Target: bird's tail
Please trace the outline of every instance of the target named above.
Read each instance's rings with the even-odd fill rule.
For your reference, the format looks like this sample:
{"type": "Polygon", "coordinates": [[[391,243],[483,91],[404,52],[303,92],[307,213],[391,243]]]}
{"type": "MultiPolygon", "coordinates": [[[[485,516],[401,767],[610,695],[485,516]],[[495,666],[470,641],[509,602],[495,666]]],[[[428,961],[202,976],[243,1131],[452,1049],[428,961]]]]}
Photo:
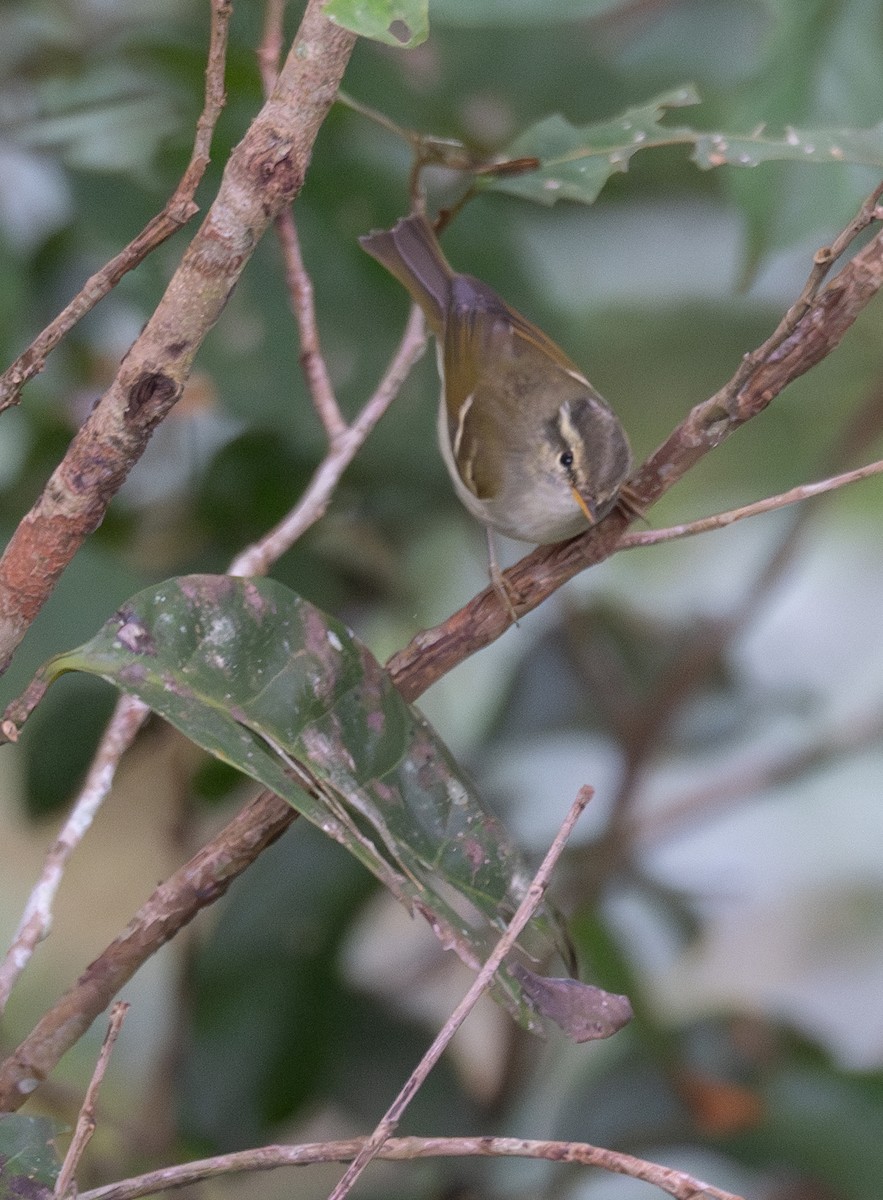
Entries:
{"type": "Polygon", "coordinates": [[[424,215],[415,213],[401,219],[391,230],[373,232],[359,239],[363,249],[383,265],[407,290],[424,311],[428,323],[434,334],[441,334],[454,272],[446,260],[430,223],[424,215]]]}

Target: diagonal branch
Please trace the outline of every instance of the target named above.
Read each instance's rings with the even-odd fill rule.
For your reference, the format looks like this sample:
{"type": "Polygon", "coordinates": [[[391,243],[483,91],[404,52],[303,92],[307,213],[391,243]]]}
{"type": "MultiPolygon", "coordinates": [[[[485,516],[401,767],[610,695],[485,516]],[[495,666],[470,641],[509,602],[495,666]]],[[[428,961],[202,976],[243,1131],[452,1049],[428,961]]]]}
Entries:
{"type": "Polygon", "coordinates": [[[298,34],[268,99],[229,159],[217,195],[150,320],[125,357],[116,378],[76,435],[35,505],[20,523],[0,560],[0,670],[4,668],[76,551],[102,520],[110,502],[145,449],[153,431],[179,399],[199,347],[219,316],[263,232],[301,190],[315,137],[334,98],[356,36],[326,20],[320,0],[309,0],[298,34]]]}
{"type": "Polygon", "coordinates": [[[191,159],[180,182],[165,206],[126,247],[88,279],[80,291],[0,377],[0,411],[19,402],[24,385],[44,368],[47,357],[64,336],[114,288],[124,275],[135,268],[156,248],[189,221],[198,210],[193,198],[210,160],[210,149],[212,134],[226,100],[224,82],[228,29],[233,0],[212,0],[211,32],[206,71],[205,102],[197,126],[191,159]]]}

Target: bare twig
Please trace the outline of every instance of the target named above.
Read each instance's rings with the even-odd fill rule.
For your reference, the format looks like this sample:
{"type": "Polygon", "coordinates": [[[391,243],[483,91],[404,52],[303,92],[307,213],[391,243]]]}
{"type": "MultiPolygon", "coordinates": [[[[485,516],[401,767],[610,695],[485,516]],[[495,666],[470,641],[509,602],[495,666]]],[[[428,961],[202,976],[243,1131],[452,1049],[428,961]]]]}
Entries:
{"type": "Polygon", "coordinates": [[[76,1194],[74,1179],[79,1162],[96,1128],[96,1111],[97,1099],[110,1057],[128,1011],[129,1003],[117,1002],[111,1012],[109,1025],[78,1118],[73,1136],[56,1181],[54,1193],[57,1200],[76,1194]]]}
{"type": "Polygon", "coordinates": [[[23,386],[42,370],[49,354],[68,332],[112,290],[124,275],[140,264],[153,250],[190,220],[198,210],[193,198],[210,160],[210,148],[213,131],[225,103],[224,77],[229,23],[233,0],[212,0],[210,43],[207,61],[204,107],[197,124],[193,149],[188,166],[176,189],[164,207],[125,248],[86,281],[81,290],[0,377],[0,411],[19,402],[23,386]]]}
{"type": "Polygon", "coordinates": [[[234,575],[262,575],[307,529],[324,515],[337,483],[374,426],[397,394],[412,367],[425,350],[426,340],[425,327],[421,311],[415,306],[411,311],[405,330],[396,352],[375,392],[352,425],[344,427],[312,478],[300,501],[278,525],[236,558],[227,572],[234,575]]]}
{"type": "MultiPolygon", "coordinates": [[[[276,219],[276,230],[283,256],[291,308],[297,321],[301,346],[300,361],[314,405],[332,447],[346,428],[333,388],[321,348],[315,311],[313,286],[303,260],[295,219],[291,209],[286,209],[276,219]]],[[[265,96],[271,93],[277,75],[283,40],[283,21],[285,0],[270,0],[266,7],[264,30],[257,53],[265,96]]]]}
{"type": "Polygon", "coordinates": [[[549,883],[552,872],[577,821],[593,794],[592,788],[582,786],[504,934],[478,973],[466,994],[422,1058],[372,1134],[364,1144],[330,1195],[328,1200],[343,1200],[368,1164],[394,1132],[411,1100],[419,1089],[458,1029],[491,983],[494,975],[541,902],[549,883]]]}
{"type": "Polygon", "coordinates": [[[679,525],[660,529],[626,532],[619,541],[617,550],[657,544],[696,535],[725,527],[746,518],[777,510],[835,490],[883,472],[883,459],[859,468],[813,483],[799,485],[786,492],[727,511],[679,525]]]}
{"type": "MultiPolygon", "coordinates": [[[[592,1167],[638,1179],[657,1187],[676,1200],[741,1200],[738,1196],[712,1186],[682,1172],[626,1154],[579,1142],[547,1141],[500,1137],[390,1138],[378,1151],[377,1157],[385,1161],[411,1161],[436,1157],[519,1157],[592,1167]]],[[[137,1200],[141,1197],[236,1173],[353,1160],[365,1145],[365,1138],[342,1141],[293,1145],[270,1145],[152,1171],[147,1174],[81,1193],[80,1200],[137,1200]]]]}
{"type": "Polygon", "coordinates": [[[315,311],[313,286],[302,257],[297,228],[293,212],[289,209],[282,213],[276,220],[276,232],[282,250],[291,307],[297,321],[300,339],[300,361],[314,405],[332,448],[345,433],[347,427],[339,407],[321,348],[315,311]]]}
{"type": "Polygon", "coordinates": [[[266,0],[263,32],[257,52],[257,57],[265,95],[271,92],[278,74],[284,41],[284,15],[288,0],[266,0]]]}
{"type": "Polygon", "coordinates": [[[48,935],[52,921],[52,908],[67,862],[91,825],[95,815],[108,791],[118,762],[137,734],[148,711],[145,705],[129,695],[121,699],[101,739],[83,787],[74,806],[45,861],[38,882],[32,891],[15,937],[0,966],[0,1014],[4,1010],[12,988],[27,964],[37,944],[48,935]]]}

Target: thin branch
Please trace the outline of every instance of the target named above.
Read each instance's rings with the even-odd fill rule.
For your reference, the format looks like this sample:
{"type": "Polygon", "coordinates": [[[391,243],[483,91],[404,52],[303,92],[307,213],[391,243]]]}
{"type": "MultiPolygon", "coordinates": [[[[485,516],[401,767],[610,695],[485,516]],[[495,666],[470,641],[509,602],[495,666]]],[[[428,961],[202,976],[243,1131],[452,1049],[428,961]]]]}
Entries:
{"type": "MultiPolygon", "coordinates": [[[[831,353],[883,284],[883,234],[879,233],[860,249],[820,293],[817,288],[825,270],[872,221],[883,219],[877,201],[883,192],[882,184],[863,205],[858,215],[828,249],[819,252],[801,295],[780,323],[774,335],[744,361],[732,379],[710,399],[696,406],[630,479],[628,505],[617,508],[591,530],[567,542],[537,548],[504,573],[507,591],[518,613],[530,611],[577,574],[615,553],[636,511],[646,511],[694,465],[744,423],[761,412],[788,385],[831,353]]],[[[437,628],[420,632],[386,664],[391,677],[406,697],[413,699],[458,664],[498,638],[512,622],[494,587],[488,587],[437,628]]]]}
{"type": "Polygon", "coordinates": [[[425,1080],[456,1032],[491,983],[496,972],[542,901],[554,868],[577,821],[594,794],[590,787],[582,787],[576,797],[507,929],[478,973],[463,999],[449,1018],[371,1135],[364,1144],[330,1195],[328,1200],[344,1200],[356,1180],[394,1132],[410,1102],[425,1080]]]}
{"type": "Polygon", "coordinates": [[[32,891],[15,937],[0,966],[0,1015],[4,1011],[11,990],[30,959],[37,944],[47,936],[51,928],[53,904],[68,860],[88,830],[110,787],[116,768],[123,753],[131,745],[149,710],[137,699],[128,695],[120,700],[98,746],[81,792],[45,861],[39,879],[32,891]]]}
{"type": "Polygon", "coordinates": [[[625,532],[617,545],[617,551],[667,542],[723,528],[746,518],[777,510],[835,490],[883,472],[883,459],[862,467],[813,483],[799,485],[783,493],[733,509],[683,524],[662,529],[625,532]]]}
{"type": "MultiPolygon", "coordinates": [[[[775,585],[797,553],[809,517],[816,510],[808,504],[793,510],[778,540],[728,611],[701,625],[662,672],[653,689],[651,700],[629,715],[627,731],[623,731],[624,769],[611,803],[610,816],[602,838],[591,852],[593,867],[589,875],[592,894],[598,895],[612,874],[621,869],[630,856],[637,836],[642,830],[632,815],[642,782],[651,766],[653,755],[663,743],[685,701],[723,658],[726,648],[755,617],[764,598],[775,585]]],[[[879,389],[874,390],[851,418],[828,457],[830,471],[864,449],[879,433],[881,414],[879,389]]],[[[814,485],[809,485],[770,499],[723,516],[723,523],[823,491],[877,471],[877,463],[814,485]]],[[[719,525],[716,517],[671,531],[649,531],[650,541],[691,533],[719,525]]],[[[626,533],[617,549],[627,547],[637,535],[626,533]]],[[[587,851],[577,851],[576,858],[589,857],[587,851]]]]}
{"type": "Polygon", "coordinates": [[[54,1195],[57,1200],[70,1196],[76,1196],[75,1177],[80,1160],[96,1128],[96,1108],[99,1091],[115,1044],[130,1006],[124,1002],[117,1002],[111,1011],[110,1022],[78,1118],[74,1133],[55,1184],[54,1195]]]}
{"type": "MultiPolygon", "coordinates": [[[[385,1161],[410,1161],[439,1157],[515,1157],[592,1167],[644,1181],[658,1188],[676,1200],[742,1200],[737,1196],[712,1186],[686,1174],[630,1155],[578,1142],[546,1141],[499,1137],[407,1137],[390,1139],[380,1148],[377,1157],[385,1161]]],[[[165,1168],[81,1193],[79,1200],[136,1200],[149,1195],[236,1173],[354,1160],[365,1144],[365,1138],[342,1141],[293,1145],[273,1145],[228,1154],[165,1168]]]]}
{"type": "Polygon", "coordinates": [[[212,0],[210,41],[207,61],[204,106],[197,123],[191,159],[177,187],[165,206],[124,249],[87,280],[80,291],[0,377],[0,411],[19,402],[24,385],[43,369],[50,353],[75,325],[103,299],[127,273],[136,267],[156,248],[189,221],[198,210],[193,198],[210,160],[210,146],[214,129],[226,101],[224,81],[229,22],[232,10],[232,0],[212,0]]]}
{"type": "MultiPolygon", "coordinates": [[[[297,321],[301,348],[300,361],[315,408],[332,447],[346,428],[333,388],[321,348],[315,309],[313,285],[304,263],[293,213],[289,207],[276,218],[276,230],[283,256],[291,309],[297,321]]],[[[264,30],[257,54],[265,96],[270,94],[276,80],[283,41],[283,23],[285,0],[270,0],[266,7],[264,30]]]]}
{"type": "Polygon", "coordinates": [[[265,14],[263,31],[257,53],[258,62],[265,96],[271,94],[278,74],[284,42],[284,15],[288,0],[265,0],[265,14]]]}
{"type": "Polygon", "coordinates": [[[347,427],[339,407],[321,348],[315,311],[313,285],[303,260],[294,214],[290,209],[282,213],[276,220],[276,233],[282,250],[291,307],[297,321],[300,341],[300,361],[314,405],[332,448],[344,434],[347,427]]]}
{"type": "Polygon", "coordinates": [[[413,306],[402,339],[377,389],[352,425],[345,427],[314,474],[300,501],[278,525],[236,558],[228,570],[229,574],[247,576],[265,574],[271,564],[281,557],[307,529],[324,515],[338,482],[371,431],[397,394],[414,364],[424,352],[426,344],[425,327],[421,310],[413,306]]]}
{"type": "Polygon", "coordinates": [[[356,40],[355,35],[331,23],[324,14],[322,0],[308,0],[299,30],[271,94],[228,159],[217,195],[200,229],[195,234],[156,309],[126,355],[114,381],[75,436],[36,503],[20,522],[0,559],[0,669],[4,668],[79,547],[101,522],[111,501],[145,449],[156,426],[166,417],[182,393],[198,349],[220,315],[264,231],[300,191],[315,138],[333,99],[356,40]]]}

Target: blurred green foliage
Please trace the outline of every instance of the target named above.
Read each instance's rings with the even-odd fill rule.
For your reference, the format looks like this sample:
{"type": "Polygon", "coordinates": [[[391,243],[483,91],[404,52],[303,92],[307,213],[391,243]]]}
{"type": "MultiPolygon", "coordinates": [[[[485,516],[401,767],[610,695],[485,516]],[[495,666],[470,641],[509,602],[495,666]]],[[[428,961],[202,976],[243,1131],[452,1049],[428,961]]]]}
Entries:
{"type": "MultiPolygon", "coordinates": [[[[500,1054],[452,1056],[421,1094],[408,1131],[582,1138],[655,1158],[756,1196],[877,1200],[883,1069],[880,795],[883,773],[878,741],[754,785],[752,771],[847,729],[881,709],[879,487],[869,482],[820,506],[797,534],[785,515],[681,545],[618,556],[435,688],[424,703],[434,722],[531,854],[542,851],[580,782],[597,787],[583,837],[558,881],[590,979],[633,997],[636,1026],[601,1046],[537,1045],[507,1025],[484,1040],[500,1054]],[[608,821],[625,780],[641,836],[608,821]],[[652,821],[691,797],[695,807],[669,826],[652,821]]],[[[877,180],[869,168],[784,162],[700,172],[678,146],[638,153],[591,206],[537,207],[511,195],[480,194],[444,234],[451,262],[485,279],[561,342],[622,416],[639,457],[651,451],[688,409],[725,381],[798,293],[816,247],[832,240],[877,180]]],[[[436,0],[427,41],[410,52],[360,41],[346,76],[347,92],[406,126],[495,152],[555,112],[577,127],[605,120],[690,83],[703,100],[688,122],[706,130],[868,129],[879,123],[883,18],[877,0],[555,0],[436,0]]],[[[179,1123],[156,1159],[166,1163],[189,1147],[213,1150],[300,1135],[305,1125],[362,1132],[385,1110],[440,1018],[425,997],[443,971],[421,944],[403,961],[369,877],[333,845],[299,824],[240,882],[185,957],[180,997],[168,1005],[168,1053],[156,1071],[179,1123]],[[381,982],[353,967],[353,943],[369,945],[381,982]]],[[[137,0],[6,0],[0,19],[0,356],[10,362],[81,284],[161,207],[185,167],[202,95],[208,5],[137,0]]],[[[268,236],[199,356],[194,384],[39,618],[2,684],[4,703],[23,688],[39,661],[86,639],[133,592],[171,574],[219,569],[293,505],[323,452],[323,435],[307,398],[279,255],[268,236]]],[[[327,518],[278,564],[277,578],[351,624],[381,658],[484,584],[481,540],[453,496],[434,442],[437,377],[427,355],[342,482],[327,518]]],[[[390,222],[407,208],[407,149],[386,131],[339,105],[323,127],[295,216],[315,287],[322,342],[345,414],[354,415],[381,373],[405,320],[406,296],[358,247],[357,235],[390,222]]],[[[880,301],[865,312],[840,349],[698,467],[649,517],[658,526],[742,503],[878,454],[883,357],[880,301]]],[[[155,253],[81,324],[0,421],[0,525],[14,529],[157,300],[191,232],[186,229],[155,253]]],[[[644,1196],[647,1185],[585,1177],[574,1168],[486,1162],[399,1167],[365,1195],[644,1196]]],[[[61,807],[73,791],[99,727],[100,706],[62,692],[23,735],[33,811],[61,807]]],[[[234,5],[225,107],[198,201],[209,204],[227,156],[259,106],[260,4],[234,5]]],[[[428,176],[435,204],[456,198],[463,182],[440,170],[428,176]]],[[[118,1174],[139,1157],[121,1131],[118,1174]]],[[[285,1188],[315,1196],[307,1172],[285,1188]]]]}

